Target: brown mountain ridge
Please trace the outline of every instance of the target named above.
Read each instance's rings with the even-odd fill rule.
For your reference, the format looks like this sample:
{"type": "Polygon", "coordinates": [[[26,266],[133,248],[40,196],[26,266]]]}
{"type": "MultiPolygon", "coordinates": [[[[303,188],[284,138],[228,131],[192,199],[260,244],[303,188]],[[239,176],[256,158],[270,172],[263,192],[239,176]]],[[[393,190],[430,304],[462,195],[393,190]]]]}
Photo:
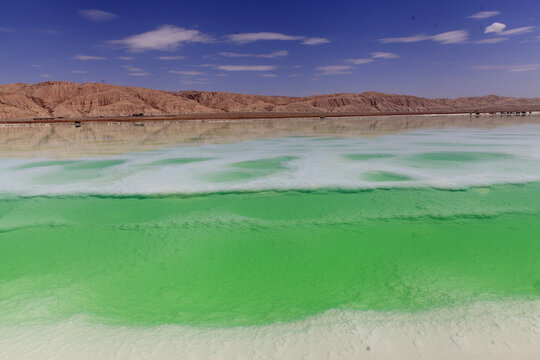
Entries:
{"type": "Polygon", "coordinates": [[[440,98],[436,99],[424,98],[406,95],[398,95],[375,92],[355,93],[343,93],[302,97],[252,95],[223,92],[191,91],[179,91],[175,92],[97,83],[80,83],[49,81],[35,84],[17,83],[0,86],[0,119],[21,119],[63,117],[104,117],[127,116],[137,113],[148,115],[242,113],[349,114],[393,113],[422,112],[518,111],[531,111],[540,109],[540,98],[519,98],[491,95],[479,97],[468,97],[453,99],[440,98]]]}

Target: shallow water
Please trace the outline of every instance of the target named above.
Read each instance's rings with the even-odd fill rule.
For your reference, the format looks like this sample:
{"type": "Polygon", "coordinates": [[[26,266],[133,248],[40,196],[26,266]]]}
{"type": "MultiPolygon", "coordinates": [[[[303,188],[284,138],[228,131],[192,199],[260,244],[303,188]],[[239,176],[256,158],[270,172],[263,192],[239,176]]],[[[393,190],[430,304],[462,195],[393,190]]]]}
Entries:
{"type": "Polygon", "coordinates": [[[238,193],[215,193],[198,196],[98,196],[10,197],[0,200],[2,213],[0,254],[0,307],[11,310],[3,316],[17,322],[31,320],[37,317],[61,320],[83,313],[107,324],[142,325],[170,324],[231,326],[266,324],[300,319],[333,309],[393,311],[413,312],[482,300],[534,299],[540,296],[540,240],[540,184],[506,185],[476,188],[456,192],[429,188],[362,191],[337,191],[333,190],[238,193]],[[34,307],[42,308],[36,313],[27,309],[34,307]]]}
{"type": "Polygon", "coordinates": [[[448,352],[441,358],[465,358],[491,346],[490,358],[506,356],[506,343],[521,344],[521,359],[540,350],[540,341],[536,329],[540,315],[540,124],[521,124],[487,129],[426,129],[374,137],[276,137],[228,143],[163,146],[144,151],[85,156],[64,160],[42,157],[0,157],[0,346],[15,358],[47,358],[30,349],[43,348],[42,354],[63,353],[59,358],[69,358],[104,341],[130,343],[141,352],[129,355],[112,344],[100,352],[99,359],[134,358],[215,358],[192,344],[211,349],[233,342],[236,347],[221,358],[330,358],[329,348],[342,358],[355,358],[372,346],[374,358],[391,358],[396,352],[385,339],[391,337],[410,358],[428,358],[438,346],[448,352]],[[487,337],[498,341],[478,348],[453,337],[465,332],[480,345],[487,337]],[[426,328],[439,334],[429,342],[426,328]],[[148,340],[141,349],[140,330],[148,340]],[[81,337],[66,336],[65,328],[81,337]],[[333,332],[333,343],[323,342],[333,332]]]}

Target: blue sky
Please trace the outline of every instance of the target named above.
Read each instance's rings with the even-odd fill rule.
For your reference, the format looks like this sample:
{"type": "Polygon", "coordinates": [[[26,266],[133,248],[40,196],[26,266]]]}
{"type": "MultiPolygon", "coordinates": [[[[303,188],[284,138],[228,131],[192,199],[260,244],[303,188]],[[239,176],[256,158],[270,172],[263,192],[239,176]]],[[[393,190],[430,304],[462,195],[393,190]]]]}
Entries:
{"type": "Polygon", "coordinates": [[[290,95],[303,96],[323,93],[376,91],[432,97],[454,97],[492,94],[526,97],[540,97],[540,0],[502,1],[437,1],[433,0],[393,1],[293,1],[207,1],[134,0],[130,1],[17,0],[0,2],[0,83],[24,82],[31,83],[50,80],[64,80],[78,82],[99,82],[171,90],[195,89],[273,95],[290,95]]]}

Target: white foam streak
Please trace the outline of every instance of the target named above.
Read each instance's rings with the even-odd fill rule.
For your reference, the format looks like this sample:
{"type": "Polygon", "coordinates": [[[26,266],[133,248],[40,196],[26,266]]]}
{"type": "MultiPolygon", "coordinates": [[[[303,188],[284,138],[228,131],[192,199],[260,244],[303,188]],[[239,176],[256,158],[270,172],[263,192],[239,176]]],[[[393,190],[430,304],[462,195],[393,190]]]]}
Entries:
{"type": "Polygon", "coordinates": [[[101,168],[72,170],[62,165],[31,167],[26,166],[48,159],[0,159],[0,193],[12,193],[29,195],[90,193],[109,194],[199,193],[204,192],[276,189],[355,188],[430,186],[454,188],[501,183],[518,183],[540,180],[540,125],[521,125],[488,130],[476,129],[425,130],[410,133],[372,138],[282,138],[259,140],[229,144],[167,147],[158,150],[98,158],[87,158],[79,161],[124,160],[122,164],[101,168]],[[274,158],[283,156],[295,157],[274,169],[263,170],[240,168],[234,164],[246,161],[274,158]],[[418,159],[417,155],[439,153],[448,154],[465,153],[480,154],[480,158],[471,161],[418,159]],[[403,181],[384,179],[373,180],[366,177],[370,173],[397,174],[411,179],[403,181]],[[207,160],[180,164],[159,164],[164,160],[177,158],[207,158],[207,160]],[[348,154],[383,154],[389,157],[355,160],[347,158],[348,154]],[[231,179],[219,178],[220,174],[231,175],[231,179]]]}

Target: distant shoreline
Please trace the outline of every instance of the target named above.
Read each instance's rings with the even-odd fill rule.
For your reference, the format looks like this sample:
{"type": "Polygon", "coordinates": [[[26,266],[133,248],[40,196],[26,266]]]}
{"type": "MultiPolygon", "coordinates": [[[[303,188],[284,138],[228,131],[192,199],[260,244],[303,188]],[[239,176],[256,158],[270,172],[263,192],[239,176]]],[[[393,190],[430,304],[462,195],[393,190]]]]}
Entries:
{"type": "Polygon", "coordinates": [[[359,113],[222,113],[188,114],[159,115],[86,117],[22,118],[0,120],[0,125],[31,124],[72,124],[76,122],[85,123],[94,122],[101,123],[105,122],[124,123],[132,123],[160,121],[194,121],[217,120],[225,121],[228,120],[243,120],[300,119],[316,119],[323,120],[327,118],[375,117],[379,116],[383,117],[404,116],[463,116],[482,117],[486,116],[499,117],[519,117],[532,116],[540,114],[540,110],[531,110],[527,109],[522,111],[508,110],[486,111],[424,112],[359,113]]]}

